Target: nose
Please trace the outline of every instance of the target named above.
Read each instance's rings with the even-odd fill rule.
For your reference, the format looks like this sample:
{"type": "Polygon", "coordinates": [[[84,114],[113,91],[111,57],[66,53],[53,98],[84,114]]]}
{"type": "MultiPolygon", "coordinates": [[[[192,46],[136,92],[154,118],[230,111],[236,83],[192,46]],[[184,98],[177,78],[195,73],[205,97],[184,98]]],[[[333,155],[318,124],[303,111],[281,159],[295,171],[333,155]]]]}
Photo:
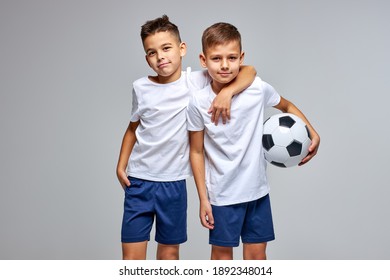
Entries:
{"type": "Polygon", "coordinates": [[[221,62],[221,69],[225,70],[228,69],[229,69],[229,64],[227,59],[222,59],[221,62]]]}
{"type": "Polygon", "coordinates": [[[157,60],[160,61],[164,59],[164,56],[162,51],[157,51],[157,60]]]}

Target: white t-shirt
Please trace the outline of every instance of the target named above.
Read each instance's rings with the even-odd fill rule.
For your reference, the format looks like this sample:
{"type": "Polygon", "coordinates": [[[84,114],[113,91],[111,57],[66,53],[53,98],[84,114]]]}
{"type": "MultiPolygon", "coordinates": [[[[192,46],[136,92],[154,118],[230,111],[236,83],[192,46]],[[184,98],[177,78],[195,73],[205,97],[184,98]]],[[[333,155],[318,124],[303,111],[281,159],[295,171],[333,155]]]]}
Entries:
{"type": "Polygon", "coordinates": [[[204,130],[205,168],[206,176],[206,182],[210,203],[218,206],[229,205],[256,200],[266,195],[269,191],[266,174],[266,165],[262,149],[262,140],[264,116],[264,108],[277,105],[280,101],[280,97],[273,87],[257,77],[251,86],[240,94],[233,97],[231,107],[231,120],[226,124],[217,126],[213,124],[207,111],[215,95],[210,85],[203,89],[194,93],[191,97],[187,112],[188,131],[199,131],[204,130]]]}
{"type": "Polygon", "coordinates": [[[166,84],[153,83],[147,76],[137,80],[133,83],[132,100],[132,111],[131,122],[141,121],[136,131],[137,142],[135,144],[129,159],[127,173],[130,176],[146,180],[157,181],[174,181],[184,179],[192,175],[189,160],[189,151],[188,132],[186,126],[186,108],[188,104],[190,95],[190,90],[198,90],[204,87],[210,83],[210,79],[206,71],[199,71],[191,72],[191,68],[187,68],[187,71],[183,71],[179,80],[166,84]]]}

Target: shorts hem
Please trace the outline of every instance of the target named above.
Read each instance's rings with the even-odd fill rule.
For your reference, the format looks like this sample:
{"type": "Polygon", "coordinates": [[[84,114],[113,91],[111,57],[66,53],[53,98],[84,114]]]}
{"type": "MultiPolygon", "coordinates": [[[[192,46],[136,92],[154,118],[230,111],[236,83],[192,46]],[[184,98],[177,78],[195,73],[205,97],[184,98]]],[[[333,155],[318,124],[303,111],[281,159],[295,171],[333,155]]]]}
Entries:
{"type": "Polygon", "coordinates": [[[169,240],[163,240],[155,239],[156,242],[161,244],[168,245],[173,245],[185,243],[187,240],[187,238],[181,238],[183,239],[169,240]]]}
{"type": "Polygon", "coordinates": [[[226,247],[237,247],[239,246],[239,242],[229,242],[213,240],[210,240],[209,243],[211,245],[226,247]]]}
{"type": "Polygon", "coordinates": [[[150,241],[150,236],[146,236],[141,237],[137,237],[125,238],[121,238],[121,242],[124,243],[133,243],[146,241],[150,241]]]}
{"type": "Polygon", "coordinates": [[[246,238],[242,240],[242,243],[262,243],[271,241],[275,240],[275,235],[271,235],[271,236],[260,238],[246,238]]]}

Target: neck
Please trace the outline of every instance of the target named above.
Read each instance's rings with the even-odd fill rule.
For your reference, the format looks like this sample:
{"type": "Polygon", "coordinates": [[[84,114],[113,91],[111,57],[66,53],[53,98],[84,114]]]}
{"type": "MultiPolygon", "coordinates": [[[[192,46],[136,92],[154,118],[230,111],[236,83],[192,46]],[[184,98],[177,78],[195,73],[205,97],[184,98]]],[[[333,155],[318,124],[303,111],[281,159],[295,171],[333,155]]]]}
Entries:
{"type": "Polygon", "coordinates": [[[157,83],[164,84],[171,83],[180,79],[181,75],[182,68],[180,66],[175,72],[168,76],[156,75],[158,76],[149,76],[149,77],[152,81],[157,83]]]}
{"type": "Polygon", "coordinates": [[[220,91],[226,86],[228,85],[226,84],[219,83],[215,81],[212,81],[211,83],[211,87],[215,94],[219,94],[220,91]]]}

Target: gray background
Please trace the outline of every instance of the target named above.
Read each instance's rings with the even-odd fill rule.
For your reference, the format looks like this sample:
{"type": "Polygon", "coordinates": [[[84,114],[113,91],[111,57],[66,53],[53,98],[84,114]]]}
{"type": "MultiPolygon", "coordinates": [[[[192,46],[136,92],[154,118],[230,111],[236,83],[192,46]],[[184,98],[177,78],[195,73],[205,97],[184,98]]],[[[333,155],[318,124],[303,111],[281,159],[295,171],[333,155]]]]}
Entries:
{"type": "MultiPolygon", "coordinates": [[[[321,135],[322,141],[318,156],[310,164],[299,168],[281,169],[269,166],[269,175],[275,227],[277,239],[268,246],[269,259],[390,259],[389,191],[388,174],[389,148],[388,110],[390,87],[388,75],[390,71],[389,1],[348,1],[208,1],[97,1],[85,0],[52,1],[0,0],[0,134],[0,259],[121,259],[120,230],[123,193],[116,178],[115,171],[121,140],[129,120],[132,80],[151,73],[146,63],[139,35],[140,27],[146,20],[166,14],[180,27],[183,40],[187,42],[189,49],[183,64],[199,70],[200,35],[206,27],[218,21],[227,21],[237,26],[242,34],[247,63],[255,66],[260,76],[275,87],[284,97],[293,101],[306,115],[321,135]]],[[[189,241],[181,247],[182,259],[209,259],[208,232],[201,227],[198,218],[198,202],[192,178],[188,181],[189,199],[189,241]]],[[[148,258],[155,258],[155,241],[149,247],[148,258]]],[[[241,259],[241,247],[235,251],[235,258],[241,259]]]]}

